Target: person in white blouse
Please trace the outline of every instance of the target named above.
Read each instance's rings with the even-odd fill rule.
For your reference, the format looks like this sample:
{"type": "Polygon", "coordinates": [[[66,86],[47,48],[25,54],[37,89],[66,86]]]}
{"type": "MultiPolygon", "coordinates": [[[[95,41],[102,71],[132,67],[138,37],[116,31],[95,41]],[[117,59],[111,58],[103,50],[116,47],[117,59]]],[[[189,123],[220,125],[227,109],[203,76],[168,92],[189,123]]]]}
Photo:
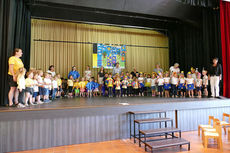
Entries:
{"type": "Polygon", "coordinates": [[[175,63],[173,67],[172,65],[170,68],[170,74],[172,74],[174,72],[178,73],[176,74],[180,73],[180,71],[179,64],[177,63],[175,63]]]}
{"type": "Polygon", "coordinates": [[[90,66],[88,64],[84,73],[84,75],[87,81],[89,81],[89,80],[91,77],[91,73],[90,66]]]}
{"type": "Polygon", "coordinates": [[[47,73],[50,73],[53,78],[56,74],[55,70],[54,65],[50,65],[49,68],[49,70],[47,70],[47,73]]]}

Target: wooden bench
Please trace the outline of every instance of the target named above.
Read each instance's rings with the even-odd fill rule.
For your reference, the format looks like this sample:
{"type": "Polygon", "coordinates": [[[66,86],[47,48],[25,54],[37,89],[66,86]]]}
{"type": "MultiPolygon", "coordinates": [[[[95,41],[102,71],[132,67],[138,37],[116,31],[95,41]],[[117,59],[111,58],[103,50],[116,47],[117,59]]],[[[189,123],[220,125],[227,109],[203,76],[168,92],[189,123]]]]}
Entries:
{"type": "MultiPolygon", "coordinates": [[[[134,132],[133,132],[134,134],[133,134],[132,134],[132,126],[134,123],[135,122],[131,122],[135,120],[137,115],[152,114],[158,114],[159,118],[164,117],[166,117],[166,111],[158,110],[151,110],[149,111],[132,111],[128,112],[129,116],[130,124],[130,140],[131,138],[131,137],[138,136],[136,135],[135,134],[136,133],[134,132]]],[[[134,143],[136,142],[134,138],[134,143]]],[[[161,128],[161,125],[160,126],[161,128]]],[[[135,128],[134,130],[135,131],[135,128]]]]}
{"type": "Polygon", "coordinates": [[[134,120],[134,143],[136,142],[135,140],[137,137],[137,135],[139,139],[139,131],[141,130],[141,126],[142,124],[155,123],[160,123],[165,122],[165,127],[167,127],[167,122],[171,122],[171,127],[173,127],[173,119],[169,118],[151,118],[153,119],[148,119],[134,120]],[[138,133],[136,136],[136,124],[138,124],[138,133]]]}
{"type": "Polygon", "coordinates": [[[163,148],[167,147],[178,146],[182,147],[182,145],[188,145],[188,150],[190,150],[190,142],[182,138],[173,138],[171,139],[166,139],[158,141],[154,141],[148,142],[145,143],[145,149],[147,150],[146,146],[147,147],[149,147],[150,148],[152,153],[153,153],[153,149],[163,148]]]}
{"type": "Polygon", "coordinates": [[[139,146],[141,146],[141,142],[146,143],[144,142],[151,141],[153,140],[146,140],[147,137],[151,137],[160,136],[164,135],[167,140],[167,135],[171,135],[173,139],[174,138],[176,137],[174,133],[178,132],[179,134],[180,139],[181,137],[181,130],[177,128],[171,127],[168,128],[161,128],[157,129],[145,130],[140,130],[139,133],[139,146]],[[141,139],[143,138],[144,140],[141,139]]]}

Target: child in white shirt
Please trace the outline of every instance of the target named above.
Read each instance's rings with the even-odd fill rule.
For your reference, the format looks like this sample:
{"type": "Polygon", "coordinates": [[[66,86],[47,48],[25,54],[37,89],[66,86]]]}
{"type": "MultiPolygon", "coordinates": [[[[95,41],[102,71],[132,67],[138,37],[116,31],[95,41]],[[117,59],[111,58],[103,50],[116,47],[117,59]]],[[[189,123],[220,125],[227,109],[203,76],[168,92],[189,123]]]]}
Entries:
{"type": "Polygon", "coordinates": [[[17,87],[19,91],[19,95],[18,100],[19,102],[17,106],[19,108],[23,108],[25,107],[24,103],[25,99],[25,77],[26,69],[24,68],[19,68],[19,71],[17,77],[17,82],[18,86],[17,87]]]}

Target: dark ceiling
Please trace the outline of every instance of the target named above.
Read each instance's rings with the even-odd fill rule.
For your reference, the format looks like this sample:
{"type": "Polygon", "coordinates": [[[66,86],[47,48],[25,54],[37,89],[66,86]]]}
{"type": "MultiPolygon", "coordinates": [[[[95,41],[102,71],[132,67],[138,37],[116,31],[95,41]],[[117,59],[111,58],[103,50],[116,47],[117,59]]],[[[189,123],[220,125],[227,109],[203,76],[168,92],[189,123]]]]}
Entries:
{"type": "Polygon", "coordinates": [[[201,13],[201,8],[187,5],[177,1],[178,0],[36,0],[36,2],[48,2],[56,4],[60,4],[76,6],[80,6],[92,8],[103,9],[119,11],[125,12],[129,12],[142,14],[169,17],[177,18],[183,20],[191,22],[195,22],[200,19],[201,13]]]}

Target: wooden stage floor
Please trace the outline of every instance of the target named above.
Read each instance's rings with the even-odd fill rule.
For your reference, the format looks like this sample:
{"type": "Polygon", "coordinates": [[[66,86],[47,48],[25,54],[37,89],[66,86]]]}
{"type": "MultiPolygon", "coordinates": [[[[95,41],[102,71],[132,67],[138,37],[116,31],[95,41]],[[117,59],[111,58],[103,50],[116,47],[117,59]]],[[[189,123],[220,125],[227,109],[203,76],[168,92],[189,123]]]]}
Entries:
{"type": "Polygon", "coordinates": [[[170,98],[150,97],[128,97],[116,98],[98,97],[94,97],[92,98],[67,98],[57,99],[49,103],[42,104],[40,105],[30,106],[25,108],[7,107],[0,107],[0,112],[22,111],[45,110],[53,110],[58,109],[56,110],[64,109],[85,108],[105,107],[114,106],[126,106],[133,105],[133,106],[137,105],[154,104],[180,103],[185,102],[195,102],[218,101],[222,101],[222,99],[212,98],[170,98]]]}
{"type": "MultiPolygon", "coordinates": [[[[44,149],[31,150],[18,152],[13,152],[16,153],[151,153],[149,152],[151,151],[145,152],[142,144],[142,148],[138,147],[138,144],[134,144],[130,139],[123,139],[121,140],[106,141],[104,142],[90,143],[71,145],[62,146],[44,149]]],[[[186,145],[181,148],[177,147],[164,148],[157,150],[153,151],[156,153],[183,153],[187,152],[191,153],[222,153],[217,147],[216,143],[212,140],[209,141],[208,149],[204,149],[201,139],[202,138],[197,135],[197,131],[193,131],[189,132],[183,132],[181,136],[191,142],[191,150],[187,151],[187,147],[186,145]]],[[[223,153],[229,153],[230,151],[230,141],[228,140],[226,135],[223,135],[223,153]]]]}

